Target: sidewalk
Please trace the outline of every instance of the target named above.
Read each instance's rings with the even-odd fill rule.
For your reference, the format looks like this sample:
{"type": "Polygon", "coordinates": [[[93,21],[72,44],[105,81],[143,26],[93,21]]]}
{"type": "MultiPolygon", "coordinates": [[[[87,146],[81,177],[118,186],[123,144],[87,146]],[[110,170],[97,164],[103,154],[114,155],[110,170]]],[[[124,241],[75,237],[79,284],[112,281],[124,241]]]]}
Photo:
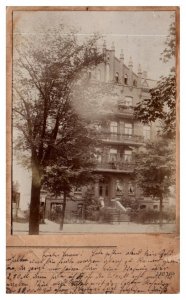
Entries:
{"type": "MultiPolygon", "coordinates": [[[[45,220],[45,224],[40,224],[40,234],[52,234],[75,233],[171,233],[175,232],[176,227],[175,224],[164,224],[160,230],[159,224],[138,224],[130,222],[125,222],[118,224],[85,224],[87,223],[81,224],[77,223],[73,224],[64,224],[62,232],[59,229],[59,225],[49,220],[45,220]]],[[[20,235],[24,234],[28,234],[28,223],[23,223],[13,222],[13,234],[20,235]]]]}

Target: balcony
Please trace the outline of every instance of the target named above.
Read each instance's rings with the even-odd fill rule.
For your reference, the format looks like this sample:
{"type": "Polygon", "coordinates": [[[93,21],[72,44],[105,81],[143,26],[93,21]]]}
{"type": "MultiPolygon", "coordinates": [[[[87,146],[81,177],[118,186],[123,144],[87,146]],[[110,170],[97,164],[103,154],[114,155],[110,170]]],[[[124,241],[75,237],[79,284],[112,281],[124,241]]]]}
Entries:
{"type": "Polygon", "coordinates": [[[134,170],[135,163],[133,162],[126,162],[116,161],[114,162],[97,162],[96,169],[96,171],[106,172],[119,173],[132,173],[134,170]]]}
{"type": "Polygon", "coordinates": [[[119,102],[118,100],[118,106],[117,115],[125,116],[130,118],[133,117],[134,111],[134,107],[132,106],[128,106],[123,103],[124,102],[120,100],[119,102]]]}
{"type": "Polygon", "coordinates": [[[100,135],[100,139],[105,142],[115,144],[123,144],[136,145],[140,145],[144,143],[144,139],[143,136],[139,136],[131,134],[132,135],[128,134],[115,133],[107,132],[101,132],[100,135]]]}

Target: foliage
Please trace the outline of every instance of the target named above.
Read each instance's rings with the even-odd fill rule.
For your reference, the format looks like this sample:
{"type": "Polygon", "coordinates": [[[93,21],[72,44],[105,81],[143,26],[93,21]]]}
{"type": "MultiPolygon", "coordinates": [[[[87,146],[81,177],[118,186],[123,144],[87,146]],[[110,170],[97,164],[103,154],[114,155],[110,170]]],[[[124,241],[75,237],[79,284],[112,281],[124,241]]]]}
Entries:
{"type": "Polygon", "coordinates": [[[159,138],[157,141],[147,143],[146,147],[140,150],[135,154],[136,158],[135,176],[138,185],[142,190],[145,196],[157,197],[159,198],[164,197],[169,194],[169,188],[175,184],[175,167],[176,169],[175,160],[175,145],[171,140],[159,138]]]}
{"type": "Polygon", "coordinates": [[[13,108],[14,120],[13,124],[18,130],[19,135],[16,144],[18,150],[28,150],[34,152],[42,164],[46,165],[52,148],[57,147],[61,147],[61,145],[67,138],[65,133],[72,117],[71,107],[69,102],[71,97],[72,87],[82,73],[86,71],[90,65],[99,63],[103,58],[95,49],[91,50],[98,37],[95,36],[81,45],[79,45],[75,35],[71,34],[65,36],[60,35],[60,31],[53,31],[41,36],[38,40],[33,43],[29,40],[23,40],[21,45],[18,44],[15,48],[14,69],[14,99],[13,108]]]}
{"type": "Polygon", "coordinates": [[[91,128],[82,120],[79,117],[75,112],[71,117],[70,125],[65,131],[65,136],[63,142],[62,147],[55,147],[51,153],[49,164],[43,171],[43,187],[55,196],[59,196],[63,192],[69,193],[72,187],[78,187],[89,182],[94,179],[93,169],[94,165],[94,160],[95,146],[97,142],[96,138],[97,136],[91,128]]]}
{"type": "Polygon", "coordinates": [[[98,221],[99,217],[99,204],[97,199],[95,199],[94,194],[93,196],[90,190],[89,192],[88,188],[84,196],[83,201],[83,212],[85,220],[87,220],[98,221]]]}
{"type": "Polygon", "coordinates": [[[175,137],[176,123],[176,81],[175,74],[171,73],[168,77],[162,77],[155,88],[150,90],[151,97],[149,99],[145,99],[137,104],[135,108],[135,112],[136,118],[143,122],[148,124],[157,120],[160,120],[163,130],[163,135],[167,137],[171,138],[175,137]]]}
{"type": "MultiPolygon", "coordinates": [[[[149,99],[145,99],[138,103],[134,109],[136,118],[144,123],[148,123],[153,122],[157,120],[161,123],[163,131],[163,136],[170,138],[175,138],[176,130],[176,83],[175,64],[174,60],[174,67],[170,70],[170,74],[167,76],[162,76],[160,80],[157,84],[155,88],[149,90],[150,95],[149,99]]],[[[175,59],[176,49],[176,33],[175,20],[173,20],[170,25],[169,30],[169,34],[165,42],[166,46],[164,50],[161,54],[162,61],[166,63],[172,59],[175,59]]]]}
{"type": "MultiPolygon", "coordinates": [[[[151,210],[144,210],[146,211],[140,210],[142,211],[135,212],[131,212],[130,214],[131,220],[132,222],[141,223],[158,223],[159,221],[160,216],[160,212],[159,211],[151,210]]],[[[163,219],[165,223],[171,223],[175,222],[175,211],[163,211],[162,214],[162,219],[163,219]]]]}
{"type": "Polygon", "coordinates": [[[163,60],[164,63],[168,62],[171,58],[175,57],[176,53],[176,30],[175,15],[171,15],[172,21],[169,27],[169,33],[166,39],[165,44],[165,48],[161,54],[161,58],[159,59],[163,60]]]}
{"type": "Polygon", "coordinates": [[[94,46],[99,37],[96,35],[87,40],[79,42],[76,35],[72,32],[64,35],[64,28],[61,27],[36,36],[34,41],[24,38],[20,35],[16,35],[17,39],[14,40],[14,57],[13,88],[14,92],[13,99],[13,124],[16,129],[17,139],[14,140],[15,149],[21,154],[21,161],[30,160],[32,172],[32,182],[30,212],[30,228],[34,227],[33,233],[38,233],[40,189],[43,184],[58,195],[61,189],[66,193],[70,188],[70,182],[80,175],[81,180],[86,177],[91,162],[86,158],[92,154],[92,138],[90,138],[90,131],[89,124],[85,121],[79,119],[71,104],[72,90],[74,85],[83,74],[86,73],[90,66],[98,64],[102,61],[103,57],[94,46]],[[81,172],[84,167],[86,171],[81,172]]]}

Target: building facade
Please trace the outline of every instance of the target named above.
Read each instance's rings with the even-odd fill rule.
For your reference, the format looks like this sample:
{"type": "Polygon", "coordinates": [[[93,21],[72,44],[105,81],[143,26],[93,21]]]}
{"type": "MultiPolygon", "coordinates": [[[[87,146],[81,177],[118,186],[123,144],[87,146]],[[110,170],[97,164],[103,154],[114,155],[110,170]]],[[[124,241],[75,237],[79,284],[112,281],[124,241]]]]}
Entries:
{"type": "Polygon", "coordinates": [[[115,49],[113,44],[109,51],[104,43],[103,48],[104,58],[104,62],[88,73],[90,80],[105,83],[112,84],[114,95],[114,104],[111,111],[103,116],[103,123],[99,122],[98,129],[99,134],[102,144],[100,148],[97,148],[97,156],[96,154],[97,165],[94,172],[101,175],[102,179],[97,181],[91,191],[98,200],[101,196],[105,206],[110,206],[114,200],[120,205],[132,203],[138,201],[140,209],[159,209],[159,200],[153,200],[149,198],[144,198],[140,190],[133,179],[133,173],[135,165],[133,152],[137,148],[144,145],[148,140],[152,140],[156,138],[159,129],[156,124],[148,125],[144,125],[134,118],[134,106],[139,102],[150,97],[149,89],[155,86],[156,81],[152,80],[147,77],[147,72],[143,72],[139,64],[137,75],[133,70],[133,62],[131,57],[127,66],[124,60],[124,55],[121,49],[119,60],[115,55],[115,49]]]}
{"type": "MultiPolygon", "coordinates": [[[[101,201],[101,207],[115,207],[123,211],[135,204],[140,209],[159,210],[159,199],[153,199],[143,196],[141,191],[133,179],[133,175],[135,164],[133,153],[135,149],[144,145],[148,141],[156,138],[159,128],[156,124],[144,125],[135,118],[134,113],[134,106],[139,102],[150,97],[149,90],[156,85],[156,81],[152,80],[147,77],[147,72],[143,71],[139,63],[137,74],[133,70],[133,62],[131,57],[127,66],[124,59],[124,55],[122,49],[118,59],[115,55],[115,49],[113,44],[110,50],[106,48],[105,42],[103,46],[104,61],[99,65],[88,72],[88,76],[90,83],[111,85],[114,96],[111,110],[103,113],[97,124],[98,135],[102,145],[96,149],[96,165],[94,173],[100,175],[100,179],[98,179],[96,183],[92,184],[88,187],[84,187],[74,190],[72,198],[67,201],[66,209],[69,215],[77,211],[79,206],[84,204],[82,203],[88,189],[94,198],[101,201]]],[[[59,205],[64,200],[53,200],[49,197],[46,204],[47,210],[47,218],[52,213],[50,212],[55,205],[59,205]]],[[[111,97],[108,93],[107,98],[109,103],[111,97]]],[[[168,203],[165,200],[164,205],[168,203]]]]}

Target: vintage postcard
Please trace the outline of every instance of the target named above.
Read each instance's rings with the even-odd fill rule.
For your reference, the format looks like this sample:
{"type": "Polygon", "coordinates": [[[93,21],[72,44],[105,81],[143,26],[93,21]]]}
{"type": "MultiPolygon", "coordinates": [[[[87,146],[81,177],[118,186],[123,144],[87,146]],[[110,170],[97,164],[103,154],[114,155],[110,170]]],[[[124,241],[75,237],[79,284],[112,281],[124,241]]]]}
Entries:
{"type": "Polygon", "coordinates": [[[179,113],[179,7],[7,7],[7,192],[7,293],[90,294],[141,294],[171,294],[179,292],[179,113]]]}

